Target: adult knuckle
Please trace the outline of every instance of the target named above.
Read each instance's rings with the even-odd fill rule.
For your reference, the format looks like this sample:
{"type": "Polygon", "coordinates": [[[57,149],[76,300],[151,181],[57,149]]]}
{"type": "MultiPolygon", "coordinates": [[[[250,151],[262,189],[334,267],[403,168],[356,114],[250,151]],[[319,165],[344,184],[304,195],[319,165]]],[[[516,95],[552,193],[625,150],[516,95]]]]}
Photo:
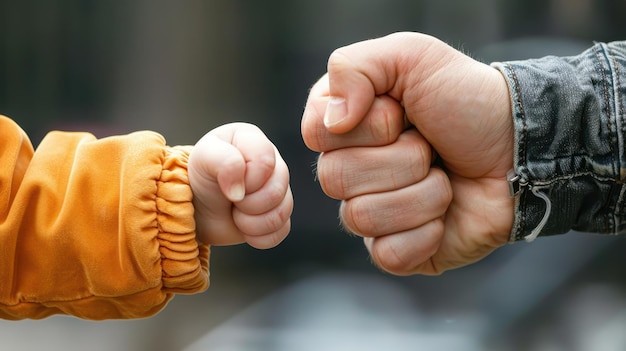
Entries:
{"type": "Polygon", "coordinates": [[[408,165],[410,169],[411,176],[416,180],[420,180],[424,178],[428,173],[430,169],[431,155],[431,151],[430,147],[421,143],[416,142],[411,144],[410,152],[408,154],[409,160],[408,165]]]}
{"type": "Polygon", "coordinates": [[[379,268],[387,272],[398,275],[404,275],[409,273],[412,269],[410,260],[399,252],[395,246],[388,240],[377,240],[372,248],[373,252],[372,253],[373,259],[379,268]]]}
{"type": "Polygon", "coordinates": [[[360,197],[356,197],[342,202],[342,205],[340,209],[340,217],[344,226],[352,233],[363,236],[369,236],[374,235],[378,232],[376,222],[372,216],[369,202],[360,197]]]}
{"type": "Polygon", "coordinates": [[[328,72],[339,71],[343,70],[348,66],[352,66],[352,61],[345,52],[344,48],[338,48],[333,51],[329,56],[327,67],[328,72]]]}
{"type": "Polygon", "coordinates": [[[372,136],[374,140],[377,145],[385,145],[393,143],[397,139],[398,132],[393,122],[393,117],[384,111],[378,118],[370,118],[368,125],[369,134],[372,136]]]}
{"type": "Polygon", "coordinates": [[[435,174],[434,179],[435,184],[433,188],[437,190],[440,198],[442,202],[447,204],[451,202],[453,198],[453,194],[449,179],[447,174],[442,170],[438,169],[434,169],[435,174]]]}
{"type": "Polygon", "coordinates": [[[345,186],[343,163],[331,154],[325,153],[318,158],[317,165],[317,178],[324,193],[328,196],[335,199],[341,199],[345,192],[345,186]]]}
{"type": "MultiPolygon", "coordinates": [[[[332,137],[323,125],[322,118],[324,111],[320,111],[316,109],[315,112],[308,112],[312,116],[307,118],[308,122],[303,122],[302,135],[306,146],[311,150],[319,152],[327,151],[332,145],[332,137]]],[[[313,110],[315,107],[311,107],[313,110]]]]}

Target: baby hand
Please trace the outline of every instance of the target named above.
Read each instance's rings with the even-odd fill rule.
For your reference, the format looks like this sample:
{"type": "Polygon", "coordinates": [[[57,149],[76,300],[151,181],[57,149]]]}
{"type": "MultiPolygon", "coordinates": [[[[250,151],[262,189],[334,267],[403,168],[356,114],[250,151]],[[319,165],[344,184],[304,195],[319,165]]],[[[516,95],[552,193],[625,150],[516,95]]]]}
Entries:
{"type": "Polygon", "coordinates": [[[290,218],[293,208],[293,199],[289,183],[289,172],[286,164],[273,144],[257,126],[245,123],[228,123],[212,130],[199,140],[190,154],[188,169],[189,179],[194,196],[195,218],[198,238],[201,242],[212,245],[231,245],[245,242],[256,248],[270,248],[276,246],[286,237],[290,230],[290,218]]]}

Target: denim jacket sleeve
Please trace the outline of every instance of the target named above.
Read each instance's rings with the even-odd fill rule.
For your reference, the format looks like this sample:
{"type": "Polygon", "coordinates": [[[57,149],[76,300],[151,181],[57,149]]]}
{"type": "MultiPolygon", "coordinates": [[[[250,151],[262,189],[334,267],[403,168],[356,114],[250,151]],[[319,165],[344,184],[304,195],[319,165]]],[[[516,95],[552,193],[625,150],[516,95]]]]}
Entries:
{"type": "Polygon", "coordinates": [[[510,240],[533,239],[538,235],[552,235],[571,231],[617,234],[626,231],[626,188],[624,184],[626,178],[626,41],[607,43],[598,43],[579,55],[570,57],[548,57],[531,60],[493,63],[492,66],[500,70],[509,85],[515,134],[514,165],[510,179],[515,195],[515,220],[510,240]]]}

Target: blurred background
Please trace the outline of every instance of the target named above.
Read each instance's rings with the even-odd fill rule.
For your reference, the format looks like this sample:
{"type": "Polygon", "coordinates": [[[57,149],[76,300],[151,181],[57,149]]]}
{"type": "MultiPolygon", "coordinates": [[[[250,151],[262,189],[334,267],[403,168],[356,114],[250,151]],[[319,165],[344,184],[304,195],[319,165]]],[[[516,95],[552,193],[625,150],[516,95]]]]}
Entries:
{"type": "Polygon", "coordinates": [[[161,314],[145,320],[92,322],[57,315],[42,321],[0,322],[0,349],[15,350],[459,350],[626,350],[626,279],[624,271],[626,243],[623,238],[574,233],[506,246],[477,264],[434,277],[393,277],[374,268],[361,241],[340,231],[337,218],[338,203],[325,197],[314,179],[313,166],[316,155],[305,148],[299,133],[300,118],[309,88],[325,71],[327,56],[337,47],[398,31],[418,31],[433,35],[485,62],[578,53],[596,42],[626,39],[626,0],[372,0],[180,1],[0,0],[0,113],[12,117],[29,133],[35,146],[49,129],[88,130],[100,137],[148,128],[162,133],[170,144],[192,144],[210,129],[230,121],[247,121],[259,125],[277,145],[290,167],[296,204],[291,235],[278,248],[262,251],[245,246],[213,248],[211,263],[211,289],[202,295],[176,297],[161,314]]]}

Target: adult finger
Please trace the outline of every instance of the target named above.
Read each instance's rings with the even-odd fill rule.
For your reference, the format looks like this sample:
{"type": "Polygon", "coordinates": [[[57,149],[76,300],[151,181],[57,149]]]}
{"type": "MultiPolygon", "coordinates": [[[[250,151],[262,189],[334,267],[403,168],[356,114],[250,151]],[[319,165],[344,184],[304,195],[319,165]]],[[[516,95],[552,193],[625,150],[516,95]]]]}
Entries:
{"type": "Polygon", "coordinates": [[[301,123],[301,131],[304,142],[311,150],[322,152],[348,147],[361,146],[375,146],[386,145],[393,142],[406,127],[407,123],[404,117],[404,110],[398,101],[386,95],[376,96],[360,123],[350,130],[342,134],[329,133],[324,123],[324,116],[330,97],[326,95],[317,95],[320,89],[312,90],[307,102],[301,123]]]}
{"type": "Polygon", "coordinates": [[[448,177],[443,171],[437,168],[432,168],[428,176],[423,180],[417,183],[397,190],[363,195],[342,201],[340,208],[340,217],[343,225],[349,232],[366,237],[375,237],[408,230],[412,228],[416,228],[435,219],[444,215],[452,199],[452,192],[448,177]]]}
{"type": "Polygon", "coordinates": [[[406,231],[378,237],[374,237],[364,238],[365,245],[370,253],[372,260],[378,267],[387,272],[397,275],[408,275],[417,273],[430,274],[434,274],[432,270],[427,269],[429,260],[433,257],[439,248],[444,234],[444,224],[442,218],[438,218],[419,227],[406,231]]]}
{"type": "Polygon", "coordinates": [[[432,161],[432,148],[416,129],[410,129],[401,134],[395,143],[379,147],[355,147],[325,152],[319,157],[317,165],[317,174],[321,187],[329,197],[342,200],[369,193],[385,192],[404,187],[422,180],[429,172],[432,161]]]}
{"type": "Polygon", "coordinates": [[[407,80],[414,84],[419,84],[420,80],[415,78],[420,76],[431,68],[423,67],[414,78],[409,72],[415,72],[416,64],[424,54],[435,39],[429,36],[417,33],[395,33],[385,37],[360,42],[337,49],[330,55],[327,66],[329,83],[329,94],[331,98],[325,111],[325,125],[331,133],[345,133],[358,125],[374,101],[375,96],[387,94],[401,102],[407,80]]]}

